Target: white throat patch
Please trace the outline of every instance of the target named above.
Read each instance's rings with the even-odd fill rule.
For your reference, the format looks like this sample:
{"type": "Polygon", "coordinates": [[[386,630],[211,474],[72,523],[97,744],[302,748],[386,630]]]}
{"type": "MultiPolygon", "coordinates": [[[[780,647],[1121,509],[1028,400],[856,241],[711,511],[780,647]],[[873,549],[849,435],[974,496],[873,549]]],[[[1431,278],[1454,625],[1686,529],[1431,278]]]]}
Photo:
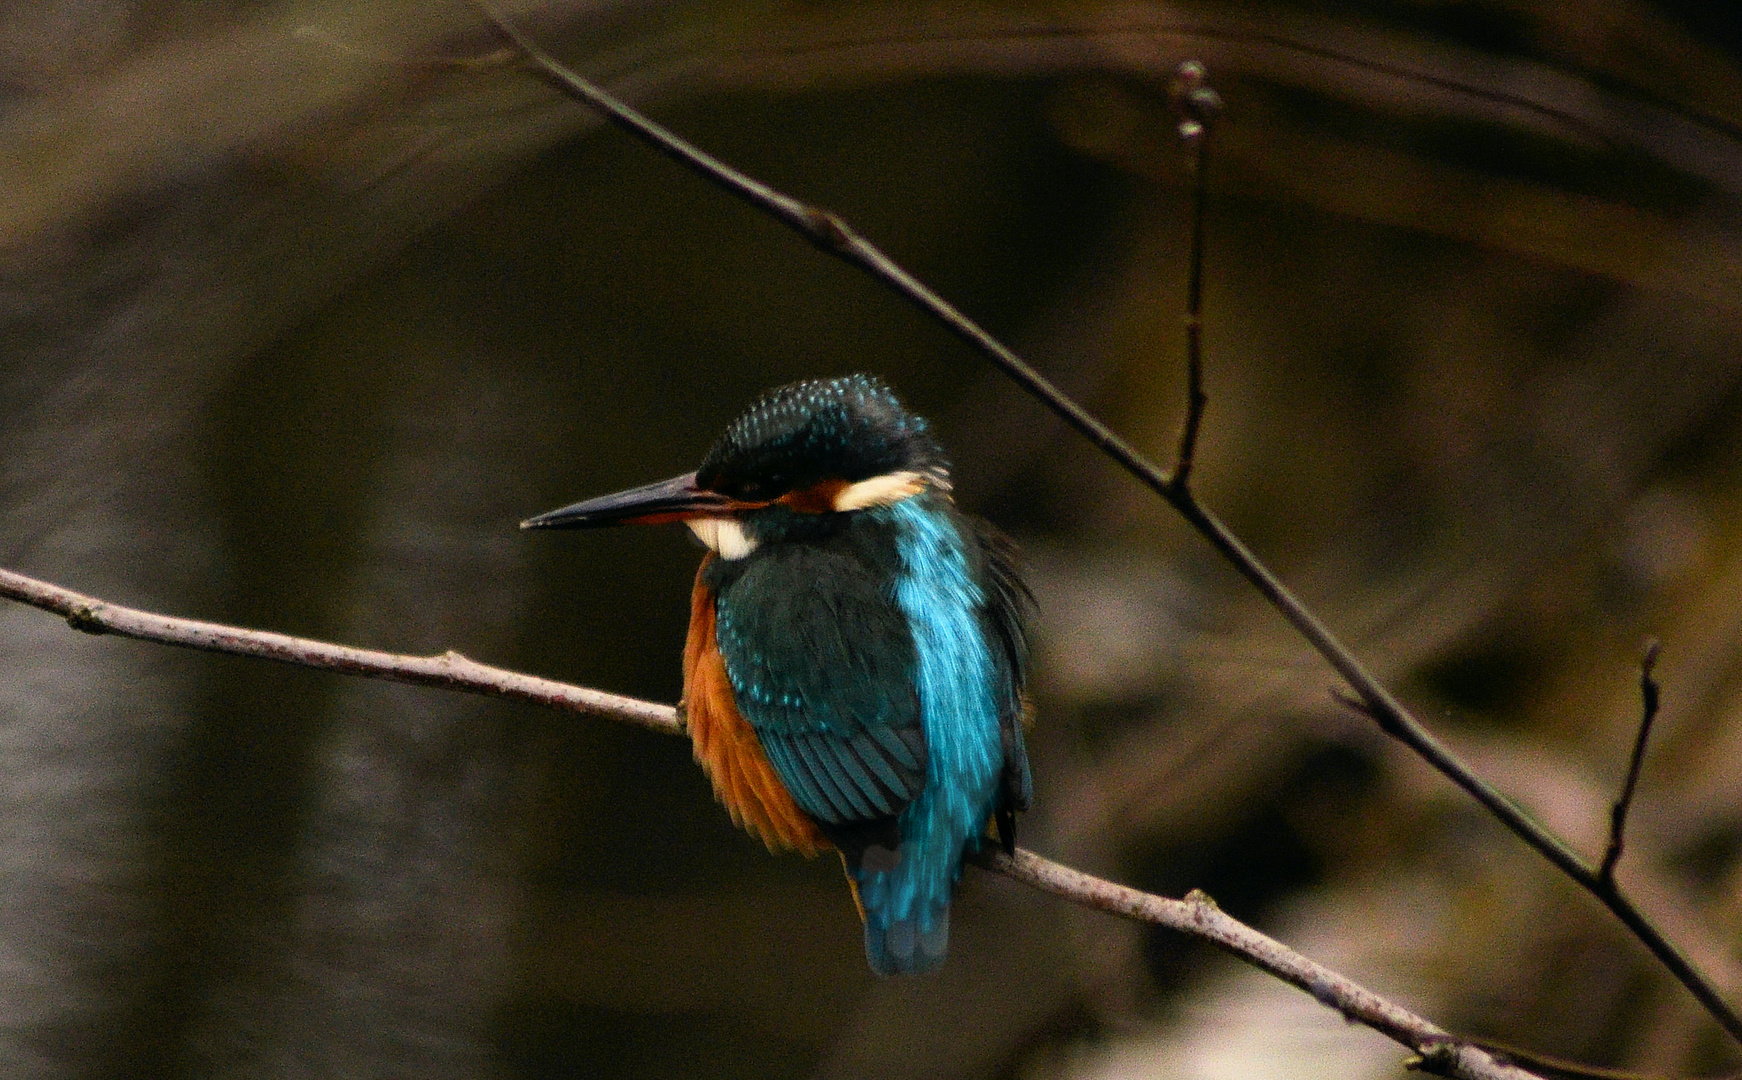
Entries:
{"type": "Polygon", "coordinates": [[[727,518],[697,518],[685,522],[700,540],[723,559],[734,560],[747,556],[756,549],[757,542],[746,534],[740,522],[727,518]]]}

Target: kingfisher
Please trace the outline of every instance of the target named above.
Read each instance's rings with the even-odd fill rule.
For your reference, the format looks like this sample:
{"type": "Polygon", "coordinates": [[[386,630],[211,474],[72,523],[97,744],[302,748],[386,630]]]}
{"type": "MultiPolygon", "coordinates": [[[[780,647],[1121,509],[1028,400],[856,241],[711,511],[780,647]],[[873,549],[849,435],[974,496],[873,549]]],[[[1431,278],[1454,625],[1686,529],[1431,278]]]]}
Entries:
{"type": "Polygon", "coordinates": [[[1019,575],[1013,546],[988,524],[957,509],[951,495],[950,464],[925,420],[909,412],[880,378],[859,374],[783,385],[757,398],[719,437],[695,472],[557,509],[522,522],[522,528],[575,528],[683,522],[707,548],[692,587],[681,706],[695,754],[733,820],[773,850],[839,851],[862,922],[868,963],[879,975],[918,974],[938,968],[947,952],[950,898],[965,856],[995,835],[1007,853],[1015,849],[1014,814],[1029,808],[1033,790],[1023,731],[1031,595],[1019,575]]]}

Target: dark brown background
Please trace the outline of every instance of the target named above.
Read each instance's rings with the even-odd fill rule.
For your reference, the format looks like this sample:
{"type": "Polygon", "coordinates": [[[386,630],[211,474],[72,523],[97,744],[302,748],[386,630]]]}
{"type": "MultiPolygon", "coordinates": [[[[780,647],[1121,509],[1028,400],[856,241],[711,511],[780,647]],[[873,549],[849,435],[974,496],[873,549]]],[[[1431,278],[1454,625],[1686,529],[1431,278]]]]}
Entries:
{"type": "MultiPolygon", "coordinates": [[[[573,499],[685,470],[755,391],[789,379],[867,369],[887,375],[955,450],[960,498],[1024,542],[1040,600],[1036,810],[1023,837],[1042,852],[1151,890],[1206,889],[1230,910],[1449,1026],[1591,1061],[1680,1075],[1742,1065],[1687,998],[1598,910],[1437,778],[1331,703],[1330,676],[1171,515],[945,334],[861,278],[509,68],[452,65],[500,44],[463,4],[13,2],[0,14],[0,563],[121,602],[408,652],[443,650],[661,701],[674,699],[693,548],[677,533],[522,536],[517,519],[573,499]]],[[[544,3],[518,15],[540,39],[708,149],[789,191],[837,210],[1153,454],[1168,455],[1180,414],[1185,199],[1164,84],[1178,59],[1205,58],[1229,108],[1212,160],[1203,494],[1457,747],[1549,825],[1595,854],[1638,710],[1634,666],[1644,634],[1664,639],[1665,706],[1621,879],[1734,1000],[1742,996],[1742,490],[1741,27],[1714,5],[1556,2],[975,5],[544,3]]],[[[38,611],[0,609],[0,1070],[9,1076],[1348,1077],[1398,1075],[1398,1049],[1215,955],[971,872],[961,889],[950,964],[933,980],[875,981],[834,863],[770,857],[730,827],[680,741],[512,706],[77,635],[38,611]]]]}

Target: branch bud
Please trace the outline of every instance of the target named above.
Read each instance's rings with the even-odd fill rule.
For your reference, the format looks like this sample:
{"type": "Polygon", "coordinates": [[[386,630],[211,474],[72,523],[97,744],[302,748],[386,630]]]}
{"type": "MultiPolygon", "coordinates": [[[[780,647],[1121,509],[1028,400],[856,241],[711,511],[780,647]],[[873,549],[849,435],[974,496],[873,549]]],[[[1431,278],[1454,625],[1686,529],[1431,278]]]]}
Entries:
{"type": "Polygon", "coordinates": [[[1207,68],[1198,60],[1187,60],[1177,65],[1169,90],[1171,104],[1180,118],[1177,129],[1181,138],[1189,143],[1201,138],[1212,128],[1221,115],[1223,104],[1219,94],[1207,84],[1207,68]]]}

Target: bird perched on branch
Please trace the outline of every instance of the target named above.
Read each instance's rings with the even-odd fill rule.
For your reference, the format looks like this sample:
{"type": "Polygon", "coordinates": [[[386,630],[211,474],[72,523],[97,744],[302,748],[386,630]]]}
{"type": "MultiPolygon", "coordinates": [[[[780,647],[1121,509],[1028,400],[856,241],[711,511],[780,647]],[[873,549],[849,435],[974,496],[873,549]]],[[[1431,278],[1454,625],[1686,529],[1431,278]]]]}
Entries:
{"type": "Polygon", "coordinates": [[[1006,851],[1014,849],[1014,813],[1030,806],[1031,782],[1022,729],[1029,595],[1014,566],[1012,547],[986,524],[959,511],[951,498],[948,460],[923,419],[908,413],[887,385],[872,376],[859,375],[791,384],[766,393],[731,424],[694,473],[558,509],[522,523],[525,529],[685,522],[709,549],[695,578],[684,662],[684,709],[695,752],[734,821],[775,848],[812,855],[831,846],[839,850],[863,918],[868,961],[879,974],[921,973],[938,967],[947,949],[950,897],[964,858],[995,828],[1006,851]]]}

